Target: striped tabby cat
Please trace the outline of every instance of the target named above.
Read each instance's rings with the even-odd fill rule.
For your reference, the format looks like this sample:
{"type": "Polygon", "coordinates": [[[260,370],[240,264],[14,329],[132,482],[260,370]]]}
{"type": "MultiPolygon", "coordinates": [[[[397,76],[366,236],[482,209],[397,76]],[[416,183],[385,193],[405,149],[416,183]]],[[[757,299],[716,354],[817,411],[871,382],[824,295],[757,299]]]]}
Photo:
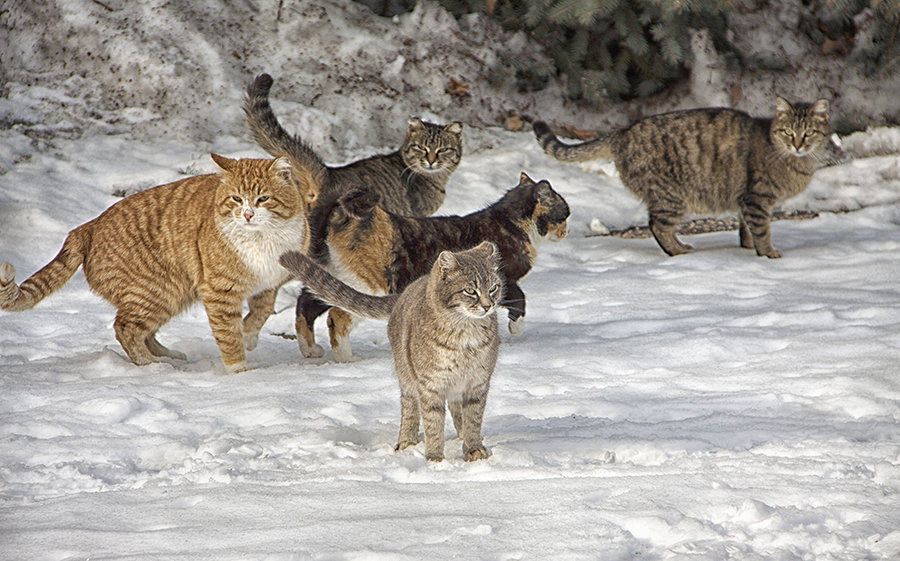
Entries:
{"type": "MultiPolygon", "coordinates": [[[[365,191],[352,192],[342,198],[330,217],[327,240],[331,257],[328,268],[349,285],[376,294],[399,293],[414,280],[428,272],[435,258],[444,250],[455,251],[466,249],[487,239],[497,245],[500,256],[505,298],[499,303],[508,309],[510,333],[518,336],[524,328],[525,296],[517,282],[529,273],[537,257],[537,247],[546,238],[556,241],[567,235],[569,208],[565,200],[544,180],[536,182],[523,173],[518,184],[495,203],[480,211],[463,216],[407,217],[390,213],[379,207],[377,196],[365,191]]],[[[301,295],[295,327],[301,350],[306,357],[320,357],[325,351],[315,343],[313,324],[322,311],[308,295],[301,295]]],[[[353,318],[340,308],[331,308],[328,323],[332,349],[338,362],[352,359],[349,337],[353,318]]]]}
{"type": "Polygon", "coordinates": [[[481,429],[490,381],[497,360],[499,344],[496,309],[502,298],[502,281],[499,250],[491,242],[483,242],[475,248],[458,252],[442,251],[427,274],[414,281],[399,295],[373,296],[356,291],[331,275],[307,257],[297,252],[286,253],[281,259],[282,264],[319,296],[356,314],[376,319],[388,319],[388,333],[401,393],[401,426],[397,446],[398,451],[417,444],[420,418],[424,427],[426,459],[441,462],[444,457],[444,425],[447,402],[456,429],[463,441],[463,456],[466,462],[488,458],[488,451],[482,443],[481,429]]]}
{"type": "Polygon", "coordinates": [[[772,246],[770,228],[771,211],[777,202],[799,194],[807,188],[817,163],[828,143],[831,132],[828,100],[821,99],[812,104],[792,104],[777,96],[775,117],[770,119],[755,118],[736,110],[713,108],[679,111],[643,118],[629,127],[580,144],[568,145],[559,141],[544,122],[534,122],[534,130],[540,144],[548,154],[562,161],[582,161],[598,158],[613,159],[622,181],[648,208],[650,229],[661,248],[669,255],[683,254],[693,249],[677,240],[675,229],[685,213],[715,213],[738,211],[741,246],[768,258],[779,258],[782,254],[772,246]]]}
{"type": "Polygon", "coordinates": [[[288,154],[296,167],[312,176],[321,193],[309,217],[311,236],[309,252],[319,263],[327,260],[327,247],[325,243],[327,216],[341,195],[352,189],[367,189],[378,194],[384,208],[392,212],[409,216],[427,216],[438,210],[445,198],[445,185],[458,165],[462,154],[462,124],[458,122],[445,126],[428,123],[416,118],[410,119],[406,138],[400,150],[387,154],[374,156],[339,167],[327,167],[318,155],[298,136],[292,136],[281,126],[273,112],[268,99],[273,80],[269,74],[260,74],[248,87],[243,106],[249,128],[255,141],[272,156],[288,154]]]}
{"type": "Polygon", "coordinates": [[[64,285],[81,265],[90,288],[117,308],[114,326],[117,339],[135,365],[147,365],[156,357],[186,358],[184,354],[166,348],[156,340],[156,331],[198,299],[202,301],[228,373],[245,370],[245,350],[255,348],[259,331],[272,311],[277,289],[289,276],[277,261],[282,252],[299,247],[305,235],[307,203],[293,178],[288,158],[233,160],[212,154],[221,173],[197,176],[146,190],[123,199],[94,219],[71,231],[57,257],[20,285],[15,284],[15,268],[7,262],[0,264],[0,308],[10,311],[27,310],[64,285]],[[249,314],[241,319],[243,301],[249,298],[249,314]]]}

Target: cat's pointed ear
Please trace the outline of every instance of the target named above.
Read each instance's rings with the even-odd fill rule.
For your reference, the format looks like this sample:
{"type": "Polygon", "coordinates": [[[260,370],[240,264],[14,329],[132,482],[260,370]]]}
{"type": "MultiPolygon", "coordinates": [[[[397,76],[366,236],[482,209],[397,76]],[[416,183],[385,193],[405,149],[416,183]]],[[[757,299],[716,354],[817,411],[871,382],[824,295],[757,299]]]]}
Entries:
{"type": "Polygon", "coordinates": [[[830,106],[828,99],[818,99],[811,107],[811,111],[815,116],[827,119],[829,115],[830,106]]]}
{"type": "Polygon", "coordinates": [[[520,176],[519,183],[521,185],[534,184],[534,181],[524,172],[520,172],[520,176]]]}
{"type": "Polygon", "coordinates": [[[424,122],[420,119],[416,117],[413,117],[408,120],[408,127],[410,131],[420,131],[426,129],[424,122]]]}
{"type": "Polygon", "coordinates": [[[481,254],[486,258],[490,258],[498,254],[498,249],[495,243],[486,239],[474,248],[477,252],[481,254]]]}
{"type": "Polygon", "coordinates": [[[213,160],[220,169],[224,171],[232,171],[236,162],[236,160],[224,157],[214,153],[209,154],[213,160]]]}
{"type": "Polygon", "coordinates": [[[535,191],[535,196],[537,201],[548,205],[549,206],[551,202],[555,197],[555,192],[549,182],[545,180],[542,180],[536,184],[535,191]]]}
{"type": "Polygon", "coordinates": [[[282,155],[273,160],[270,166],[270,170],[275,174],[281,178],[289,181],[292,177],[292,167],[290,159],[286,155],[282,155]]]}
{"type": "Polygon", "coordinates": [[[458,265],[457,259],[453,253],[445,250],[440,253],[437,260],[437,263],[440,268],[442,273],[446,273],[447,272],[455,269],[458,265]]]}
{"type": "Polygon", "coordinates": [[[462,135],[463,125],[460,121],[456,121],[445,127],[445,130],[453,134],[458,135],[462,135]]]}
{"type": "Polygon", "coordinates": [[[794,110],[793,106],[784,98],[780,96],[776,96],[776,114],[793,114],[794,110]]]}

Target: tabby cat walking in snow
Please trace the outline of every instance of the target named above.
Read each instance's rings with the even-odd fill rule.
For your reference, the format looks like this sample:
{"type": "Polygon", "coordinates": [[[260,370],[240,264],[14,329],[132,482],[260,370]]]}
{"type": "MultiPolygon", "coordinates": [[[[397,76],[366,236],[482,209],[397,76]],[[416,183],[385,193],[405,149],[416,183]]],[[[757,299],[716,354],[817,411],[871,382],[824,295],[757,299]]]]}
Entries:
{"type": "MultiPolygon", "coordinates": [[[[428,272],[435,258],[444,250],[458,251],[487,240],[496,244],[500,255],[505,297],[499,304],[509,309],[509,331],[517,336],[524,329],[525,295],[517,283],[529,273],[537,257],[537,248],[544,239],[559,240],[567,235],[568,204],[546,180],[536,182],[523,173],[518,184],[495,203],[482,210],[463,216],[407,217],[387,212],[378,205],[378,197],[366,191],[349,193],[340,199],[340,203],[330,215],[327,240],[330,254],[329,269],[350,285],[376,294],[399,293],[412,281],[428,272]]],[[[313,325],[323,308],[307,295],[300,298],[295,326],[301,349],[306,357],[321,357],[324,352],[315,342],[313,325]]],[[[328,323],[333,351],[337,360],[346,362],[352,358],[349,336],[353,318],[340,308],[331,308],[328,323]]]]}
{"type": "Polygon", "coordinates": [[[198,299],[202,301],[228,373],[245,370],[245,350],[255,348],[259,331],[273,310],[276,290],[289,276],[277,261],[282,252],[299,247],[305,236],[307,203],[292,175],[288,158],[232,160],[213,154],[213,159],[222,173],[197,176],[142,191],[116,203],[96,218],[71,231],[55,259],[20,285],[15,284],[15,270],[10,263],[0,263],[0,308],[11,311],[27,310],[64,285],[81,265],[90,288],[117,308],[114,329],[118,340],[133,363],[143,366],[154,361],[154,357],[186,358],[183,353],[167,349],[155,339],[159,328],[198,299]],[[242,303],[249,297],[249,312],[242,322],[242,303]]]}
{"type": "Polygon", "coordinates": [[[773,258],[782,256],[771,244],[770,217],[776,203],[800,193],[806,189],[831,133],[828,100],[794,106],[777,96],[775,117],[771,119],[754,118],[740,111],[718,108],[679,111],[647,117],[626,128],[580,144],[568,145],[559,141],[544,122],[534,122],[534,132],[545,151],[556,159],[575,162],[598,158],[613,159],[622,181],[648,208],[650,229],[661,248],[670,256],[692,251],[691,247],[680,242],[674,232],[685,213],[715,213],[738,211],[741,247],[757,250],[758,255],[773,258]]]}
{"type": "Polygon", "coordinates": [[[488,451],[482,443],[481,429],[490,381],[496,363],[499,345],[496,308],[502,298],[502,282],[499,251],[491,242],[483,242],[475,248],[458,252],[442,251],[427,274],[415,280],[400,295],[374,296],[361,293],[338,280],[299,252],[285,253],[280,262],[322,299],[360,315],[376,319],[388,319],[388,333],[401,393],[401,426],[396,450],[401,450],[417,444],[420,418],[424,427],[426,459],[440,462],[444,457],[444,425],[447,402],[456,429],[463,441],[463,456],[466,462],[488,458],[488,451]]]}

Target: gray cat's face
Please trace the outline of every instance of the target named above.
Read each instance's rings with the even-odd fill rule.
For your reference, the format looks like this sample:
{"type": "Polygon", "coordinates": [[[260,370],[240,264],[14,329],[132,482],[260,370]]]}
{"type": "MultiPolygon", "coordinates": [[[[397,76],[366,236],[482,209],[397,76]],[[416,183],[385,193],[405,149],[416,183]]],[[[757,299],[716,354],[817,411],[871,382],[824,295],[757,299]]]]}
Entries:
{"type": "Polygon", "coordinates": [[[462,124],[458,122],[445,126],[437,125],[414,118],[409,121],[408,131],[401,153],[406,164],[417,173],[426,174],[446,172],[451,172],[456,168],[460,161],[462,153],[462,124]]]}
{"type": "Polygon", "coordinates": [[[446,251],[441,253],[437,260],[435,273],[441,276],[436,288],[439,300],[445,304],[447,308],[468,318],[477,319],[483,318],[494,313],[503,296],[503,280],[499,270],[499,253],[492,242],[484,242],[473,249],[453,253],[446,251]]]}
{"type": "Polygon", "coordinates": [[[798,104],[794,106],[779,96],[777,102],[776,114],[771,126],[770,137],[775,146],[782,152],[797,157],[813,156],[819,154],[827,145],[831,131],[829,120],[829,105],[827,100],[821,99],[812,104],[798,104]]]}

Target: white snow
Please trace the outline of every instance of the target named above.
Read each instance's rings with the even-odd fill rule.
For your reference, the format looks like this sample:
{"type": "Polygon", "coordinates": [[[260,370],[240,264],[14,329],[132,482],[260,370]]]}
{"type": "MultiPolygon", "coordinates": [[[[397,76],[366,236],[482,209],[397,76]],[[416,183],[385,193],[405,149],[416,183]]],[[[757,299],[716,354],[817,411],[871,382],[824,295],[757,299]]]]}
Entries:
{"type": "MultiPolygon", "coordinates": [[[[647,224],[644,208],[603,165],[581,166],[557,162],[544,155],[531,134],[466,126],[463,163],[451,179],[442,213],[468,213],[495,201],[522,173],[551,182],[573,208],[568,239],[542,245],[535,269],[521,284],[528,300],[524,335],[511,338],[501,311],[503,342],[487,405],[484,433],[491,458],[466,464],[459,440],[448,439],[444,463],[426,462],[422,445],[395,453],[400,399],[383,322],[362,321],[351,335],[357,362],[302,358],[295,343],[276,334],[293,332],[295,283],[283,290],[244,373],[226,376],[202,308],[196,306],[161,329],[160,340],[189,359],[135,367],[113,338],[113,308],[89,291],[81,273],[32,311],[0,314],[0,560],[407,560],[460,558],[522,560],[860,561],[900,559],[900,131],[881,127],[842,139],[849,161],[817,172],[809,189],[781,208],[822,212],[815,220],[773,222],[773,241],[785,257],[771,261],[739,248],[736,231],[690,236],[697,253],[669,259],[652,240],[597,236],[594,231],[647,224]]],[[[6,127],[0,131],[0,258],[16,265],[19,282],[54,258],[67,232],[119,200],[115,195],[215,169],[209,151],[232,157],[263,155],[245,135],[207,134],[202,142],[142,133],[110,134],[158,114],[171,129],[183,125],[178,114],[164,115],[154,106],[128,106],[87,123],[88,103],[70,95],[75,82],[10,85],[0,107],[6,127]],[[45,121],[48,98],[75,105],[72,117],[45,121]]],[[[347,94],[344,107],[304,109],[300,93],[280,101],[284,122],[313,142],[341,135],[344,119],[366,115],[368,93],[347,94]]],[[[227,112],[236,113],[244,83],[223,72],[211,82],[227,112]]],[[[389,148],[360,135],[339,154],[344,161],[400,145],[400,131],[389,148]]],[[[396,54],[361,68],[395,81],[411,70],[396,54]]],[[[176,44],[160,31],[144,43],[147,60],[176,44]]],[[[143,10],[147,30],[160,23],[157,4],[143,10]]],[[[359,43],[397,38],[380,26],[359,43]]],[[[404,29],[440,18],[422,11],[404,29]]],[[[319,321],[318,340],[328,343],[324,321],[319,321]]],[[[117,37],[123,56],[137,50],[117,37]]],[[[197,60],[219,57],[208,45],[197,60]]]]}

